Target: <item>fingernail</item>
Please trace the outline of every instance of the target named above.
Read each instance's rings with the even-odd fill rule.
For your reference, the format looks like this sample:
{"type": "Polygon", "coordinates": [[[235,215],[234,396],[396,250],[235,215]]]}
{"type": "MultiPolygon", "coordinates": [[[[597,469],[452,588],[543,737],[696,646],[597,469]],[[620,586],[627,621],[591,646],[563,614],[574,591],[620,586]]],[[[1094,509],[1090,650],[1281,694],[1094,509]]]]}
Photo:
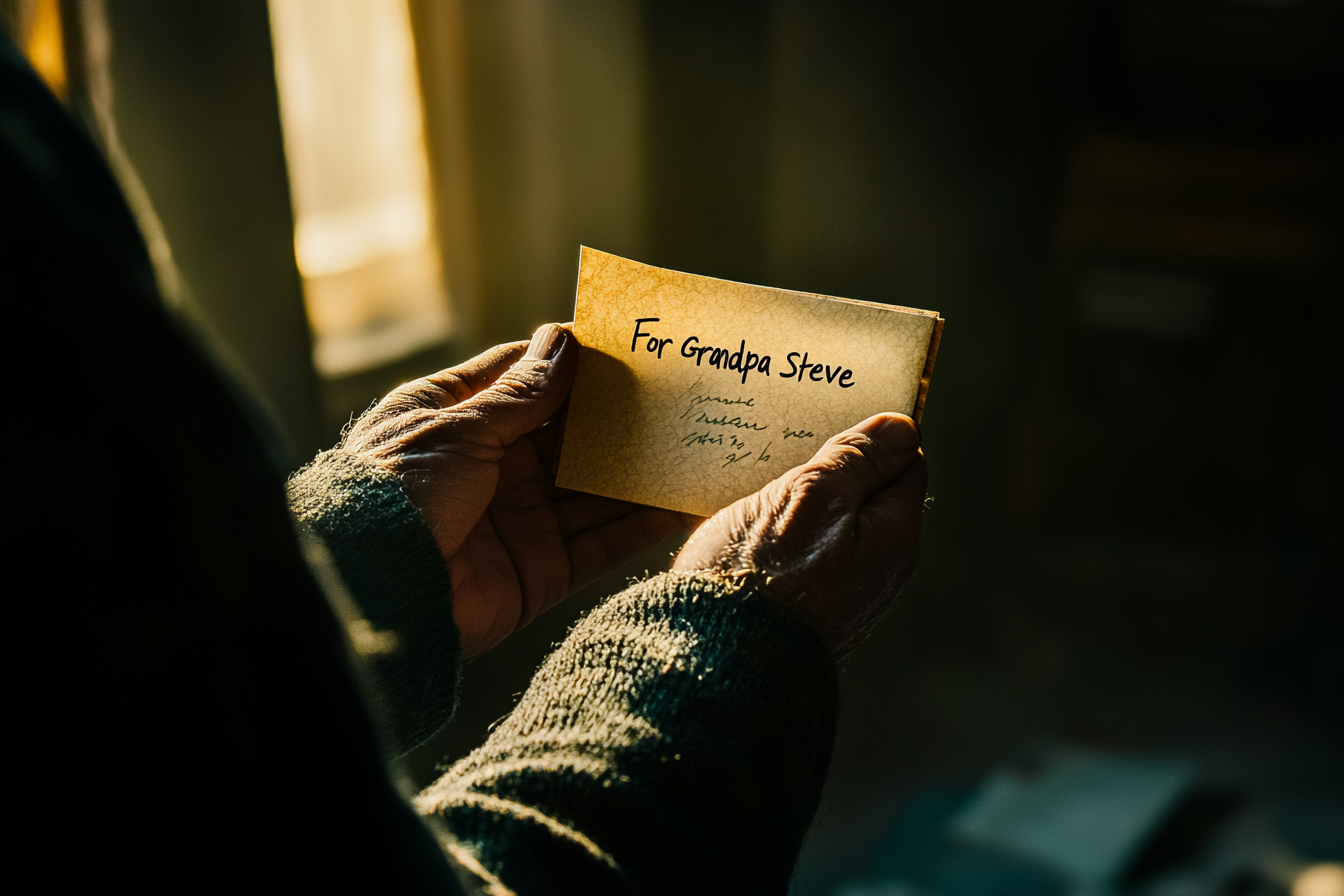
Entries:
{"type": "Polygon", "coordinates": [[[565,330],[556,324],[545,324],[535,332],[527,348],[523,360],[550,361],[558,354],[564,343],[567,334],[565,330]]]}

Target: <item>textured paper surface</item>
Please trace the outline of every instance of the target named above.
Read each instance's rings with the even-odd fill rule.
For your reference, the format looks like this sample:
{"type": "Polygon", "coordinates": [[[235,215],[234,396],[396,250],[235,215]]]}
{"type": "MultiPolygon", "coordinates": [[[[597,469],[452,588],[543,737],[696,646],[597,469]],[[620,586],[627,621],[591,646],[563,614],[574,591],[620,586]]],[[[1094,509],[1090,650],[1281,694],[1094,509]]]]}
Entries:
{"type": "Polygon", "coordinates": [[[828,437],[882,411],[915,414],[921,407],[941,326],[938,314],[731,282],[661,269],[586,248],[582,249],[574,327],[581,349],[557,470],[558,486],[707,516],[809,459],[828,437]]]}

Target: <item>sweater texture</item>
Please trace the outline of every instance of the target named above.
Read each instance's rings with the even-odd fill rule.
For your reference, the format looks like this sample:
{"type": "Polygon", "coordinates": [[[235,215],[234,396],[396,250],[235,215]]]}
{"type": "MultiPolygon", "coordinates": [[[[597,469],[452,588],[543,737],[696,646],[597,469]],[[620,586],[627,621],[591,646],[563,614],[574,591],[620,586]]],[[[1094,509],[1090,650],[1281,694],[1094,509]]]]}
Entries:
{"type": "Polygon", "coordinates": [[[512,714],[483,745],[417,798],[397,782],[389,756],[422,740],[452,717],[461,655],[445,561],[398,479],[377,465],[340,450],[323,453],[286,485],[244,396],[163,305],[144,243],[102,156],[8,42],[0,35],[0,206],[12,227],[0,246],[0,275],[27,361],[7,379],[20,390],[10,407],[21,469],[7,490],[11,563],[31,576],[11,599],[11,811],[24,822],[13,837],[15,874],[45,889],[193,892],[564,893],[782,892],[817,801],[836,715],[835,668],[812,631],[761,595],[712,578],[661,576],[633,586],[589,614],[544,665],[512,714]]]}
{"type": "MultiPolygon", "coordinates": [[[[480,746],[415,799],[418,812],[442,820],[453,839],[453,852],[502,887],[519,893],[618,892],[784,892],[803,836],[816,807],[833,738],[837,699],[835,665],[817,637],[793,615],[752,589],[738,589],[718,577],[665,574],[634,585],[589,612],[541,667],[515,709],[480,746]]],[[[395,636],[396,651],[373,662],[391,729],[428,736],[453,710],[456,678],[445,673],[445,656],[457,650],[443,560],[398,479],[375,462],[339,450],[323,453],[290,482],[291,505],[300,521],[323,537],[365,618],[395,636]]]]}

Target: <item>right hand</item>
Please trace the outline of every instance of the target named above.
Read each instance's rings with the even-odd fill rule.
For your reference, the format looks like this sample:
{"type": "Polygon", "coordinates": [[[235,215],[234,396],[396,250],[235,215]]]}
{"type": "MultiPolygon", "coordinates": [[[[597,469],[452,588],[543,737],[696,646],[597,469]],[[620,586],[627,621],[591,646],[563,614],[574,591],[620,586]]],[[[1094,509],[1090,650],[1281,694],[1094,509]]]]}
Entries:
{"type": "Polygon", "coordinates": [[[532,342],[501,345],[461,365],[399,387],[353,424],[341,447],[375,461],[400,477],[409,499],[420,509],[445,559],[451,582],[454,620],[460,632],[464,657],[476,657],[580,587],[685,526],[687,517],[673,512],[556,488],[552,468],[557,428],[546,425],[569,395],[577,363],[577,343],[567,327],[548,323],[535,333],[532,342]]]}
{"type": "Polygon", "coordinates": [[[761,589],[768,597],[793,608],[820,636],[837,659],[849,656],[868,636],[915,570],[919,554],[919,530],[928,480],[917,427],[908,416],[881,413],[829,439],[811,460],[717,513],[698,528],[673,562],[673,571],[715,573],[761,589]]]}

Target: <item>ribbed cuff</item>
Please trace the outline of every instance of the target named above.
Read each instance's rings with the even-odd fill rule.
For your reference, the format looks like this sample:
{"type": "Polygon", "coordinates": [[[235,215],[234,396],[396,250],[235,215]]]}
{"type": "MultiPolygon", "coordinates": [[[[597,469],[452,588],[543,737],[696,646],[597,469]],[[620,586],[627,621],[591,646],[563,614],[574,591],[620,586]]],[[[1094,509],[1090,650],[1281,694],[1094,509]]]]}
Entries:
{"type": "Polygon", "coordinates": [[[419,809],[442,814],[458,839],[471,844],[486,867],[519,892],[551,892],[537,842],[552,843],[556,861],[568,867],[585,854],[596,876],[616,875],[646,892],[784,892],[805,831],[817,806],[833,739],[838,700],[835,664],[816,635],[790,613],[759,594],[714,577],[665,574],[631,587],[588,614],[539,671],[516,709],[483,745],[419,797],[419,809]],[[529,842],[530,855],[521,854],[516,842],[529,842]]]}
{"type": "Polygon", "coordinates": [[[445,562],[422,516],[406,495],[397,476],[371,460],[337,449],[321,453],[289,481],[290,506],[297,519],[323,542],[369,627],[356,633],[355,646],[368,660],[381,694],[394,749],[400,754],[423,742],[451,718],[455,705],[461,652],[459,632],[453,622],[450,581],[445,562]]]}

